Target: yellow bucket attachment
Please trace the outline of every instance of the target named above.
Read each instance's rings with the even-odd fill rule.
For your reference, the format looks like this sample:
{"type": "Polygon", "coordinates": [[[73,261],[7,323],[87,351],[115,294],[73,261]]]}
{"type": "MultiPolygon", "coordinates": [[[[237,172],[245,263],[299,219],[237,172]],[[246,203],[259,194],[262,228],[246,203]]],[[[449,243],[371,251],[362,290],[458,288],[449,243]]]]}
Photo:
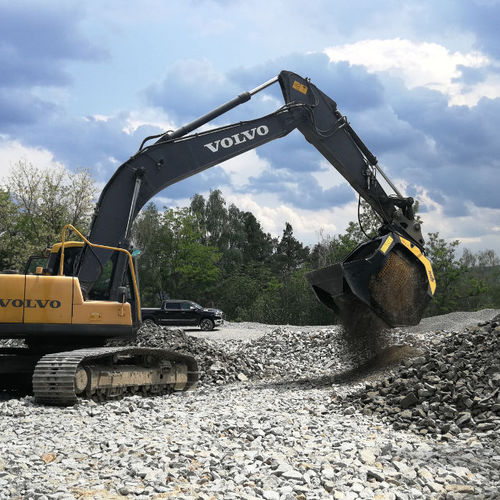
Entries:
{"type": "Polygon", "coordinates": [[[348,323],[352,329],[361,320],[366,327],[372,319],[380,318],[389,327],[417,325],[420,321],[425,309],[434,294],[436,286],[431,264],[421,252],[419,248],[397,234],[392,233],[360,245],[342,262],[308,273],[306,276],[320,302],[335,311],[344,324],[348,323]]]}

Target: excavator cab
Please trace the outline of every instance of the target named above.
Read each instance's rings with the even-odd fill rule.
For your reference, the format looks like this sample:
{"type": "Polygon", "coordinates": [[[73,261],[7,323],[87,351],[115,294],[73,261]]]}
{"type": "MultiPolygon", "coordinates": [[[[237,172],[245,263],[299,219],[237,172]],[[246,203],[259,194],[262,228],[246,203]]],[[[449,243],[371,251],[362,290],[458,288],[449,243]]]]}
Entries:
{"type": "Polygon", "coordinates": [[[85,245],[98,248],[103,246],[90,243],[73,226],[65,226],[62,241],[47,249],[44,255],[36,255],[29,257],[24,274],[2,276],[1,287],[8,299],[2,299],[4,304],[0,309],[0,338],[22,337],[32,344],[41,344],[48,341],[61,344],[71,343],[75,345],[92,345],[103,342],[108,338],[132,338],[140,325],[140,307],[134,260],[129,252],[121,248],[105,247],[111,256],[103,263],[101,273],[91,288],[86,288],[78,276],[78,267],[85,245]],[[71,229],[79,235],[83,241],[65,241],[64,235],[67,228],[71,229]]]}
{"type": "Polygon", "coordinates": [[[309,273],[306,276],[319,301],[334,311],[348,328],[357,329],[361,324],[364,328],[377,318],[381,319],[387,327],[408,326],[418,324],[428,303],[434,295],[436,284],[431,264],[418,247],[397,233],[391,233],[361,244],[341,262],[309,273]]]}

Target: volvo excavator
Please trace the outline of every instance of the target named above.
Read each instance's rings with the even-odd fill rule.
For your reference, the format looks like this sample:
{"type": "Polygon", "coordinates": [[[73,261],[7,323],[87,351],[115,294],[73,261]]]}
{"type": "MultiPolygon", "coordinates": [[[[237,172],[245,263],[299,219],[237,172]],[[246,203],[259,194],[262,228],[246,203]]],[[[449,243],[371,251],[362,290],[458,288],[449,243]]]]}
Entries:
{"type": "Polygon", "coordinates": [[[282,71],[279,75],[176,130],[145,138],[137,153],[119,167],[104,188],[97,203],[87,237],[68,224],[63,230],[61,241],[52,247],[47,258],[29,262],[23,274],[0,274],[0,339],[24,339],[24,347],[3,347],[0,351],[0,384],[9,390],[22,382],[31,384],[35,400],[42,404],[70,406],[80,397],[107,399],[130,393],[151,394],[187,390],[195,387],[199,376],[196,360],[190,356],[167,350],[105,345],[112,339],[133,339],[142,322],[131,230],[134,219],[145,204],[168,186],[298,129],[304,136],[367,202],[383,221],[377,237],[359,246],[343,262],[311,272],[307,277],[318,299],[341,317],[363,313],[373,314],[389,326],[417,324],[436,287],[431,265],[425,254],[420,224],[414,214],[414,200],[401,194],[379,166],[377,160],[354,131],[333,100],[307,79],[288,71],[282,71]],[[203,131],[198,128],[245,102],[277,81],[280,85],[285,103],[280,109],[264,117],[203,131]],[[388,194],[379,181],[381,176],[395,193],[388,194]]]}

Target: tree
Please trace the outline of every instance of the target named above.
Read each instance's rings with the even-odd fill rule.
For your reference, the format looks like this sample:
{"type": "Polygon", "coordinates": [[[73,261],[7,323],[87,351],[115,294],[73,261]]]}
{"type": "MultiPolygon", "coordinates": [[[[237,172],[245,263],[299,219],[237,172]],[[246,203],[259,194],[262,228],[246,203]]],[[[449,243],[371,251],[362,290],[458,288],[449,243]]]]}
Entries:
{"type": "MultiPolygon", "coordinates": [[[[20,261],[18,259],[19,255],[23,253],[24,241],[22,235],[19,231],[18,211],[9,192],[5,190],[0,189],[0,269],[4,270],[17,268],[20,261]]],[[[23,264],[26,259],[23,259],[23,264]]]]}
{"type": "Polygon", "coordinates": [[[162,283],[160,274],[157,270],[163,266],[162,260],[164,257],[164,250],[168,245],[164,238],[169,236],[162,232],[161,216],[153,202],[142,210],[134,223],[132,233],[132,239],[134,246],[140,250],[140,254],[137,260],[137,268],[139,277],[141,296],[142,302],[147,305],[157,305],[159,299],[159,295],[162,290],[162,283]]]}
{"type": "Polygon", "coordinates": [[[474,253],[466,248],[460,260],[461,264],[466,267],[468,278],[477,280],[482,285],[480,292],[472,296],[466,298],[463,308],[471,309],[490,308],[496,308],[500,307],[500,260],[495,251],[490,249],[484,250],[474,253]]]}
{"type": "Polygon", "coordinates": [[[249,262],[253,261],[262,262],[267,262],[272,255],[276,244],[276,242],[269,233],[264,232],[261,225],[250,211],[243,214],[243,220],[246,243],[243,249],[243,258],[244,262],[249,262]]]}
{"type": "Polygon", "coordinates": [[[159,292],[167,292],[171,297],[186,298],[203,302],[207,299],[208,290],[219,279],[219,271],[217,263],[221,255],[215,247],[201,243],[202,236],[198,224],[198,219],[191,213],[189,208],[175,209],[166,209],[161,215],[153,204],[149,204],[136,220],[133,230],[133,239],[136,245],[140,247],[142,252],[138,260],[138,266],[141,285],[141,296],[144,304],[156,305],[158,301],[159,292]]]}
{"type": "Polygon", "coordinates": [[[197,222],[198,230],[200,234],[201,242],[206,244],[208,240],[207,228],[206,217],[206,203],[203,195],[199,194],[195,194],[191,199],[190,206],[190,212],[195,218],[197,222]]]}
{"type": "MultiPolygon", "coordinates": [[[[355,235],[356,239],[360,242],[368,238],[372,238],[378,236],[378,230],[382,224],[382,220],[378,214],[373,209],[370,204],[363,199],[359,197],[358,212],[358,225],[352,222],[348,225],[354,225],[351,229],[353,236],[355,235]]],[[[418,211],[418,205],[413,210],[418,211]]]]}
{"type": "MultiPolygon", "coordinates": [[[[94,205],[94,200],[97,190],[93,180],[87,171],[72,173],[62,167],[56,167],[49,170],[38,168],[25,160],[20,160],[15,165],[5,183],[3,193],[8,193],[8,197],[15,208],[12,218],[12,225],[17,240],[22,243],[16,251],[16,255],[8,259],[19,269],[22,269],[28,256],[35,253],[41,253],[44,249],[61,240],[61,232],[64,225],[70,223],[84,233],[87,231],[94,205]]],[[[2,207],[7,210],[7,204],[2,207]]]]}
{"type": "Polygon", "coordinates": [[[500,258],[496,254],[494,250],[490,249],[486,249],[478,252],[477,257],[477,265],[480,266],[487,267],[500,266],[500,258]]]}
{"type": "Polygon", "coordinates": [[[477,257],[472,251],[467,248],[465,248],[463,252],[462,256],[460,259],[460,263],[466,267],[468,268],[472,268],[476,266],[477,264],[477,257]]]}
{"type": "Polygon", "coordinates": [[[437,285],[435,296],[427,311],[427,315],[448,313],[460,309],[469,309],[471,306],[471,298],[479,295],[484,292],[484,283],[479,279],[469,273],[466,265],[457,258],[455,253],[460,241],[456,240],[449,242],[439,237],[439,233],[429,233],[426,246],[428,257],[432,263],[437,285]]]}
{"type": "Polygon", "coordinates": [[[205,290],[219,278],[219,271],[216,264],[220,258],[220,254],[215,246],[200,244],[200,232],[197,228],[196,220],[189,212],[188,208],[174,210],[170,209],[165,210],[162,221],[164,226],[172,235],[170,253],[169,265],[164,267],[161,271],[164,283],[168,284],[167,290],[179,296],[184,295],[194,297],[197,301],[204,295],[200,290],[205,290]]]}
{"type": "Polygon", "coordinates": [[[276,252],[273,257],[273,263],[275,268],[279,275],[288,275],[300,267],[306,260],[309,254],[309,248],[306,247],[293,236],[293,229],[290,223],[286,222],[285,229],[283,230],[283,234],[276,248],[276,252]]]}
{"type": "Polygon", "coordinates": [[[222,250],[227,248],[228,233],[227,222],[228,215],[226,207],[226,203],[222,195],[221,191],[217,189],[210,192],[210,194],[205,206],[205,220],[207,233],[208,235],[207,240],[208,244],[217,247],[222,250]]]}

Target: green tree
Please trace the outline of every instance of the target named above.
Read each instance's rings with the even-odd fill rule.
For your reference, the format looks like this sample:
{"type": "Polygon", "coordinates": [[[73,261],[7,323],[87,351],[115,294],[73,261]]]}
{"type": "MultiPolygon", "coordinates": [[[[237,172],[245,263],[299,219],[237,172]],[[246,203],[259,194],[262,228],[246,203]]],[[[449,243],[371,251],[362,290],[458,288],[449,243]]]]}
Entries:
{"type": "Polygon", "coordinates": [[[310,253],[309,264],[315,269],[324,267],[341,261],[361,243],[367,240],[366,236],[361,231],[357,223],[350,221],[344,233],[333,236],[320,234],[321,240],[315,245],[310,253]]]}
{"type": "Polygon", "coordinates": [[[134,244],[141,249],[141,254],[138,260],[138,266],[141,285],[141,294],[142,302],[146,305],[154,305],[158,303],[159,292],[167,292],[171,297],[186,298],[202,302],[207,301],[208,290],[219,278],[219,271],[217,263],[221,256],[216,247],[201,244],[202,235],[200,231],[197,218],[191,214],[189,208],[166,209],[161,215],[153,204],[149,204],[136,220],[133,231],[134,244]]]}
{"type": "Polygon", "coordinates": [[[163,224],[172,235],[172,245],[170,249],[170,265],[164,267],[161,271],[164,282],[169,284],[169,289],[178,296],[183,295],[201,298],[200,290],[206,289],[219,278],[219,270],[216,265],[221,255],[214,246],[200,244],[200,235],[195,218],[189,212],[189,208],[175,209],[167,209],[163,215],[163,224]]]}
{"type": "Polygon", "coordinates": [[[448,313],[465,307],[469,308],[468,304],[471,298],[479,295],[484,292],[484,283],[480,280],[470,274],[465,264],[456,257],[456,250],[461,241],[457,240],[448,242],[439,236],[439,233],[429,233],[426,245],[427,255],[432,264],[436,280],[437,287],[434,299],[427,310],[428,315],[448,313]]]}
{"type": "Polygon", "coordinates": [[[225,201],[220,190],[216,189],[211,191],[205,206],[205,217],[207,233],[208,233],[207,243],[220,249],[224,249],[227,248],[228,231],[227,224],[228,214],[225,201]]]}
{"type": "Polygon", "coordinates": [[[302,266],[309,256],[309,248],[306,247],[293,236],[293,229],[290,223],[286,222],[282,237],[281,238],[276,247],[276,251],[273,257],[273,266],[278,274],[282,276],[291,274],[294,271],[302,266]]]}
{"type": "MultiPolygon", "coordinates": [[[[25,160],[20,160],[15,164],[5,182],[3,193],[4,198],[3,209],[10,211],[10,235],[15,235],[15,254],[7,259],[18,269],[22,269],[28,256],[42,251],[61,239],[61,232],[64,225],[70,223],[84,233],[87,231],[94,205],[94,200],[97,190],[94,182],[89,173],[85,171],[73,173],[61,167],[46,169],[37,168],[25,160]],[[6,204],[6,192],[10,201],[6,204]]],[[[9,244],[4,240],[1,244],[5,247],[9,244]]],[[[0,237],[5,239],[7,232],[0,237]]]]}
{"type": "Polygon", "coordinates": [[[467,268],[466,276],[470,280],[476,280],[482,285],[479,293],[465,298],[462,305],[462,309],[471,310],[475,310],[483,308],[496,308],[500,307],[500,259],[493,250],[489,249],[484,250],[474,253],[466,248],[459,262],[467,268]]]}
{"type": "Polygon", "coordinates": [[[23,236],[20,232],[19,223],[19,215],[17,207],[13,201],[9,192],[5,190],[0,189],[0,270],[15,269],[20,263],[26,260],[20,261],[19,255],[23,254],[25,242],[23,236]]]}
{"type": "Polygon", "coordinates": [[[134,223],[132,234],[133,243],[141,252],[137,260],[137,264],[140,286],[141,300],[144,305],[157,306],[162,289],[162,282],[160,274],[157,270],[167,264],[165,261],[164,249],[168,248],[170,235],[162,230],[161,215],[158,211],[154,203],[149,203],[141,212],[134,223]]]}

